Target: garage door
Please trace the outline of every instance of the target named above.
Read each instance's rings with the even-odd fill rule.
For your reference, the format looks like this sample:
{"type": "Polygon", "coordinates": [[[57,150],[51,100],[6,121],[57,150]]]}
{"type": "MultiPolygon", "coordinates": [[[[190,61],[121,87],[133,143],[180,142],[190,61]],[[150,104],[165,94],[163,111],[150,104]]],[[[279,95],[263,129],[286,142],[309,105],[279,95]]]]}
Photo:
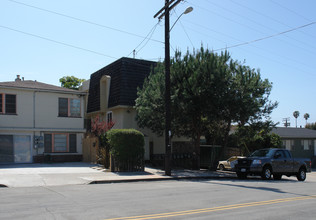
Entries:
{"type": "Polygon", "coordinates": [[[32,162],[31,151],[31,136],[29,135],[0,135],[0,163],[13,163],[11,162],[20,163],[28,163],[32,162]]]}

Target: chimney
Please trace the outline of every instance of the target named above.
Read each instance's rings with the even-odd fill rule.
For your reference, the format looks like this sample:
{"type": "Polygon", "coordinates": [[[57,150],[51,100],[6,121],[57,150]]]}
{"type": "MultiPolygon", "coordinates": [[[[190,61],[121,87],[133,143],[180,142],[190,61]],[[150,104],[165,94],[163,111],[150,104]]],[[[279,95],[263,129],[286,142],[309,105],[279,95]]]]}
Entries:
{"type": "Polygon", "coordinates": [[[21,75],[17,75],[17,78],[15,79],[16,83],[17,81],[21,81],[20,76],[21,75]]]}

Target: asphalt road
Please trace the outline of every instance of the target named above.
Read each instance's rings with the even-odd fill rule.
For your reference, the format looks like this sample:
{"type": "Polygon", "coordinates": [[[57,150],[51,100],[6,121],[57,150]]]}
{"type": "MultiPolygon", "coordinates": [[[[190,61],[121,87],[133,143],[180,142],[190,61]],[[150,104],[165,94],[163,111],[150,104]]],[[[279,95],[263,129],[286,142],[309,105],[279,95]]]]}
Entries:
{"type": "Polygon", "coordinates": [[[279,181],[264,181],[258,178],[243,180],[234,179],[228,180],[208,180],[143,182],[89,185],[58,186],[52,187],[0,188],[0,219],[166,219],[283,219],[316,219],[316,172],[308,175],[306,182],[299,182],[293,177],[283,179],[279,181]]]}

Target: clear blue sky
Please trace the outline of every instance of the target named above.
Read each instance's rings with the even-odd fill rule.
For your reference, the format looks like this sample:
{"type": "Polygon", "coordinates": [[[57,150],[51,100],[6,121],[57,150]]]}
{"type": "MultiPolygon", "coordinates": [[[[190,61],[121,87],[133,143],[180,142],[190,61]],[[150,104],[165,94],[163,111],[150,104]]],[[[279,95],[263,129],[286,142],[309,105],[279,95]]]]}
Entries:
{"type": "MultiPolygon", "coordinates": [[[[0,81],[13,81],[18,73],[27,80],[34,80],[59,86],[59,78],[70,75],[89,80],[91,74],[119,58],[128,56],[133,57],[132,51],[136,48],[136,58],[156,61],[164,58],[164,20],[155,26],[159,21],[152,16],[164,5],[164,0],[32,0],[0,0],[0,81]],[[144,39],[147,35],[150,40],[144,39]]],[[[316,23],[316,0],[186,0],[179,4],[171,14],[171,26],[176,19],[187,7],[191,6],[195,9],[189,14],[182,16],[171,32],[171,55],[176,48],[184,52],[188,49],[200,48],[201,44],[210,49],[220,52],[222,48],[227,48],[233,58],[244,62],[253,68],[260,69],[263,78],[267,78],[274,84],[270,100],[279,101],[279,107],[272,113],[272,119],[276,122],[282,122],[283,118],[290,117],[291,126],[295,126],[294,110],[301,111],[297,126],[305,126],[304,113],[310,113],[309,122],[316,122],[316,102],[314,96],[316,92],[316,23]],[[232,47],[244,43],[248,44],[232,47]]]]}

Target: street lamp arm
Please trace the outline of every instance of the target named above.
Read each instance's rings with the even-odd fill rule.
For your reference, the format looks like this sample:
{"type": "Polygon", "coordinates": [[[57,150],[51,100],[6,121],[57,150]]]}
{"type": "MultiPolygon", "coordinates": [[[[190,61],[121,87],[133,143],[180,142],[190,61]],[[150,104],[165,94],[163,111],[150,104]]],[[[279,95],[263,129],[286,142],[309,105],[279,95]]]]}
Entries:
{"type": "Polygon", "coordinates": [[[170,29],[169,32],[171,32],[171,31],[177,22],[183,14],[187,14],[193,11],[193,7],[189,7],[182,13],[181,14],[176,20],[170,29]]]}

